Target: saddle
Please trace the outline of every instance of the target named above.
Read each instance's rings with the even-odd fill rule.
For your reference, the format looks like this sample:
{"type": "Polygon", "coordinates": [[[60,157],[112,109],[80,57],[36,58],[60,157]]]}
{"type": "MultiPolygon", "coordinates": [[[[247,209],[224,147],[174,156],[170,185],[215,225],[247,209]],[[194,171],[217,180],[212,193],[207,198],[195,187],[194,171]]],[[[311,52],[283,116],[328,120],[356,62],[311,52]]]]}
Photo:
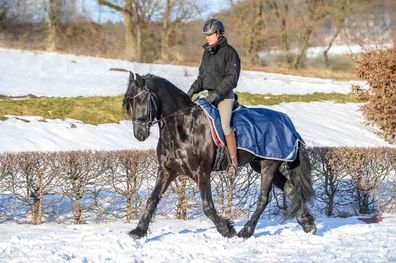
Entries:
{"type": "MultiPolygon", "coordinates": [[[[235,100],[231,122],[231,127],[235,129],[237,149],[247,151],[260,158],[277,160],[289,162],[294,161],[297,156],[298,146],[299,142],[305,145],[305,142],[296,130],[291,120],[286,114],[265,108],[251,107],[246,107],[240,104],[235,100]]],[[[199,97],[195,102],[202,108],[208,118],[211,125],[212,139],[218,147],[219,151],[225,150],[225,138],[221,126],[219,111],[203,97],[199,97]]]]}

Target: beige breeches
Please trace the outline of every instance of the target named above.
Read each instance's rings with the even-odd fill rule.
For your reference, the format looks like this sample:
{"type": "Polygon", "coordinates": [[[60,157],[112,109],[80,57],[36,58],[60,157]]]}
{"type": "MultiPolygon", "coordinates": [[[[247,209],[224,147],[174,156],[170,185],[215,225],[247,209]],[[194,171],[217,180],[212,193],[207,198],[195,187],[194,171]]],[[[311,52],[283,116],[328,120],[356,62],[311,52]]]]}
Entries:
{"type": "Polygon", "coordinates": [[[232,113],[232,109],[234,101],[234,96],[233,92],[231,92],[227,94],[226,98],[221,101],[218,105],[217,107],[219,111],[221,122],[222,128],[225,135],[229,135],[231,133],[231,129],[230,125],[232,113]]]}

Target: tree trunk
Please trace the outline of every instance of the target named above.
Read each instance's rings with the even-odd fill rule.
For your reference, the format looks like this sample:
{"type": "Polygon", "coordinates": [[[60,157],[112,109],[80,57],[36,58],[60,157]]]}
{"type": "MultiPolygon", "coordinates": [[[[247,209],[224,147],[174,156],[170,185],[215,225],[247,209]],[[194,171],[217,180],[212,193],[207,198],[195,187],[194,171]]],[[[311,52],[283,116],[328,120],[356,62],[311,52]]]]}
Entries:
{"type": "Polygon", "coordinates": [[[300,46],[299,51],[293,63],[293,68],[297,68],[301,67],[303,59],[305,55],[307,48],[308,50],[310,38],[314,29],[314,27],[318,22],[320,20],[326,16],[328,12],[324,4],[321,0],[314,0],[310,1],[306,0],[305,2],[306,2],[308,8],[309,14],[307,22],[305,22],[305,29],[302,42],[300,46]]]}
{"type": "Polygon", "coordinates": [[[180,187],[178,187],[178,199],[176,218],[186,220],[187,218],[187,193],[186,195],[187,182],[188,178],[186,176],[182,176],[180,179],[180,183],[181,183],[180,187]]]}
{"type": "Polygon", "coordinates": [[[370,194],[362,192],[364,193],[361,194],[363,195],[361,201],[360,213],[364,214],[368,214],[369,212],[369,195],[370,194]]]}
{"type": "Polygon", "coordinates": [[[100,5],[104,5],[119,12],[123,15],[124,32],[125,44],[125,54],[126,58],[130,60],[138,58],[137,57],[137,48],[136,41],[134,33],[132,21],[133,15],[132,8],[133,0],[124,0],[124,7],[119,6],[113,3],[106,0],[97,0],[100,5]]]}
{"type": "Polygon", "coordinates": [[[263,14],[263,2],[260,0],[252,0],[253,9],[254,15],[253,20],[253,24],[252,28],[250,32],[249,41],[249,46],[248,51],[250,63],[254,65],[254,64],[258,64],[258,55],[260,34],[264,29],[264,23],[262,18],[263,14]]]}
{"type": "Polygon", "coordinates": [[[123,13],[124,24],[125,46],[125,55],[127,59],[135,59],[137,54],[136,53],[136,43],[134,40],[135,38],[133,33],[132,16],[131,10],[132,0],[125,0],[125,9],[126,9],[123,13]],[[129,10],[129,12],[126,11],[129,10]]]}
{"type": "Polygon", "coordinates": [[[349,0],[342,0],[337,6],[333,7],[335,19],[336,19],[336,31],[329,43],[327,48],[323,53],[325,61],[326,67],[329,67],[329,62],[328,53],[333,44],[335,40],[338,36],[343,28],[345,24],[345,20],[348,13],[347,8],[349,4],[349,0]]]}
{"type": "Polygon", "coordinates": [[[325,64],[328,69],[329,65],[329,62],[328,53],[332,46],[336,38],[337,38],[343,27],[342,26],[338,26],[340,27],[337,27],[336,32],[331,39],[329,43],[327,48],[326,49],[323,53],[324,58],[325,60],[325,64]]]}
{"type": "Polygon", "coordinates": [[[329,199],[326,205],[326,216],[331,216],[333,215],[334,205],[334,194],[331,194],[329,197],[329,199]]]}
{"type": "Polygon", "coordinates": [[[288,65],[290,66],[292,62],[292,58],[290,54],[290,46],[288,34],[288,27],[287,23],[288,13],[288,0],[283,0],[283,9],[284,13],[282,16],[281,22],[281,26],[282,32],[281,37],[284,48],[286,60],[288,65]]]}
{"type": "Polygon", "coordinates": [[[81,224],[82,213],[81,204],[81,199],[79,198],[77,199],[75,199],[73,203],[74,213],[74,217],[73,215],[74,220],[73,223],[76,224],[81,224]]]}
{"type": "Polygon", "coordinates": [[[138,62],[142,62],[143,60],[142,43],[142,26],[139,21],[136,25],[136,47],[137,45],[136,52],[136,58],[138,62]]]}
{"type": "Polygon", "coordinates": [[[32,214],[32,218],[31,223],[35,225],[41,223],[41,214],[40,210],[41,206],[41,201],[42,201],[38,196],[34,196],[33,199],[33,203],[31,208],[32,214]]]}
{"type": "Polygon", "coordinates": [[[126,218],[127,223],[130,223],[131,220],[133,215],[133,209],[134,211],[132,201],[133,196],[132,192],[128,192],[130,193],[127,193],[126,197],[127,201],[127,205],[126,218]]]}
{"type": "Polygon", "coordinates": [[[47,50],[51,51],[55,51],[56,49],[56,32],[57,26],[56,7],[56,0],[48,0],[48,16],[47,29],[48,35],[47,46],[47,50]]]}
{"type": "Polygon", "coordinates": [[[232,211],[233,201],[233,196],[234,198],[233,191],[234,181],[232,176],[228,176],[227,185],[227,205],[226,214],[227,216],[232,218],[232,214],[233,210],[232,211]]]}
{"type": "Polygon", "coordinates": [[[78,190],[77,194],[76,192],[76,197],[74,201],[73,202],[73,210],[74,208],[73,215],[74,213],[73,217],[74,221],[72,222],[75,224],[81,224],[82,214],[82,210],[81,206],[82,196],[83,196],[80,190],[78,190]]]}
{"type": "Polygon", "coordinates": [[[297,55],[293,63],[293,67],[296,68],[297,68],[301,67],[303,58],[304,58],[307,49],[308,49],[310,37],[312,33],[313,29],[311,25],[307,25],[309,26],[306,28],[302,43],[298,54],[297,55]]]}
{"type": "Polygon", "coordinates": [[[161,51],[161,58],[164,62],[168,60],[169,58],[169,17],[171,6],[171,0],[167,0],[166,3],[166,8],[164,13],[162,31],[161,51]]]}

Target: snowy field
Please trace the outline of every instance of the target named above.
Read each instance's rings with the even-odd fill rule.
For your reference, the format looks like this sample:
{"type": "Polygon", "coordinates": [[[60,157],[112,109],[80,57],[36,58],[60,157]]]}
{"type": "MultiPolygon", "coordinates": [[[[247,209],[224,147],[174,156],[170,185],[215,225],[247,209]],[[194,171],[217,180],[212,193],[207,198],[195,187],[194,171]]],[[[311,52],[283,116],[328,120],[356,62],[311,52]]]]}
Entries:
{"type": "MultiPolygon", "coordinates": [[[[80,56],[42,52],[20,51],[0,48],[0,94],[14,96],[32,94],[39,96],[60,96],[64,97],[77,96],[111,96],[124,94],[127,84],[128,72],[110,71],[110,68],[121,68],[133,71],[142,75],[149,73],[157,75],[167,79],[186,92],[198,75],[198,68],[185,66],[133,63],[126,61],[80,56]]],[[[256,93],[289,94],[303,94],[317,92],[329,92],[350,93],[352,84],[365,85],[360,81],[341,81],[267,73],[252,71],[242,71],[240,77],[236,91],[256,93]]]]}
{"type": "MultiPolygon", "coordinates": [[[[270,218],[263,216],[253,237],[247,240],[237,238],[225,239],[217,232],[212,222],[204,217],[183,221],[166,218],[155,219],[146,238],[136,241],[126,235],[137,224],[136,220],[130,224],[119,222],[98,225],[91,223],[86,225],[44,224],[36,226],[11,223],[0,224],[0,262],[183,262],[359,262],[396,262],[396,215],[387,215],[381,224],[366,224],[356,218],[317,218],[318,236],[305,234],[294,219],[283,222],[281,218],[270,218]]],[[[197,68],[179,66],[139,64],[122,61],[45,53],[0,49],[0,94],[13,96],[30,94],[48,96],[66,96],[119,95],[125,91],[127,74],[108,70],[112,67],[128,68],[143,74],[148,72],[167,78],[186,91],[197,73],[197,68]]],[[[126,120],[116,124],[88,125],[76,120],[44,120],[38,116],[11,116],[7,121],[0,121],[0,152],[77,150],[88,149],[106,150],[119,149],[151,149],[155,147],[158,137],[158,128],[154,127],[150,138],[142,144],[134,139],[130,123],[126,120]]],[[[312,146],[390,146],[376,135],[377,129],[364,125],[358,104],[338,104],[331,102],[315,102],[311,103],[284,103],[269,108],[287,113],[307,143],[312,146]]],[[[337,81],[244,71],[237,90],[257,93],[290,94],[301,94],[315,92],[334,92],[348,93],[353,82],[337,81]]],[[[245,223],[244,218],[236,221],[237,231],[245,223]]]]}
{"type": "MultiPolygon", "coordinates": [[[[379,224],[367,224],[355,218],[342,219],[338,218],[317,218],[318,233],[316,236],[304,233],[295,221],[290,221],[283,223],[278,219],[269,220],[265,218],[261,219],[254,236],[247,240],[236,238],[227,239],[222,237],[216,230],[211,222],[205,218],[184,221],[169,219],[157,219],[152,224],[151,231],[147,237],[136,241],[128,237],[126,233],[136,222],[130,224],[116,223],[100,225],[91,224],[87,225],[66,225],[46,224],[37,226],[8,224],[0,224],[0,262],[27,262],[31,263],[58,262],[162,262],[170,263],[191,262],[201,263],[206,262],[286,262],[343,262],[347,263],[362,262],[372,263],[379,262],[396,262],[396,216],[388,216],[379,224]]],[[[236,221],[237,230],[243,225],[244,221],[236,221]]]]}

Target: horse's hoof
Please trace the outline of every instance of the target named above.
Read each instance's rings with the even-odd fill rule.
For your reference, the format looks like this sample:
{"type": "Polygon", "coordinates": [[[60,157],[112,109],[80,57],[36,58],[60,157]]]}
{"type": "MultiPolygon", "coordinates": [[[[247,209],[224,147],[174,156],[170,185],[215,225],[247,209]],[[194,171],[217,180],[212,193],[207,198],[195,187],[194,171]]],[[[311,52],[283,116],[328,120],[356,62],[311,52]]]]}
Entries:
{"type": "Polygon", "coordinates": [[[227,220],[227,226],[225,228],[219,229],[218,230],[220,234],[224,237],[230,238],[235,236],[237,233],[231,223],[231,221],[227,220]]]}
{"type": "Polygon", "coordinates": [[[253,232],[251,228],[252,227],[246,227],[246,226],[242,228],[238,233],[238,237],[246,239],[250,238],[253,234],[253,232]]]}
{"type": "Polygon", "coordinates": [[[145,236],[146,236],[147,232],[142,230],[138,228],[135,228],[135,229],[129,232],[128,235],[134,239],[139,239],[145,236]]]}
{"type": "Polygon", "coordinates": [[[303,225],[302,226],[305,233],[309,233],[315,235],[316,235],[317,231],[317,228],[315,224],[313,223],[307,223],[303,225]]]}

